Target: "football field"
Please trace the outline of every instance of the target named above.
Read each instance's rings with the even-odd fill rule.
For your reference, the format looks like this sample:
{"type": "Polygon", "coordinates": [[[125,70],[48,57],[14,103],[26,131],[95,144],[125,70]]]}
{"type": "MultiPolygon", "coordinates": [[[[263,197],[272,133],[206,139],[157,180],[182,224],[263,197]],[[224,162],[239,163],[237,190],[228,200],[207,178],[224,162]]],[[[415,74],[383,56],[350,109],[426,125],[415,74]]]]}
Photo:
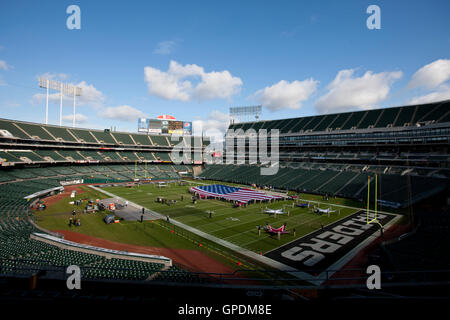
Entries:
{"type": "Polygon", "coordinates": [[[120,197],[169,217],[177,221],[254,252],[262,254],[274,249],[334,222],[358,211],[354,208],[335,207],[332,203],[319,205],[323,209],[330,208],[335,211],[329,215],[325,214],[320,215],[313,212],[311,208],[292,207],[293,200],[276,201],[272,203],[251,204],[244,208],[233,208],[232,203],[218,200],[208,199],[198,200],[194,205],[188,188],[197,184],[193,182],[189,185],[180,186],[176,182],[164,187],[159,187],[153,184],[149,184],[130,187],[122,186],[106,187],[102,189],[120,197]],[[276,234],[269,234],[261,230],[261,234],[258,233],[258,226],[264,226],[268,223],[276,229],[286,223],[288,234],[282,234],[280,241],[276,234]],[[272,209],[283,209],[290,214],[273,215],[264,213],[266,207],[272,209]],[[165,197],[168,201],[176,200],[175,204],[167,205],[156,201],[158,197],[165,197]]]}

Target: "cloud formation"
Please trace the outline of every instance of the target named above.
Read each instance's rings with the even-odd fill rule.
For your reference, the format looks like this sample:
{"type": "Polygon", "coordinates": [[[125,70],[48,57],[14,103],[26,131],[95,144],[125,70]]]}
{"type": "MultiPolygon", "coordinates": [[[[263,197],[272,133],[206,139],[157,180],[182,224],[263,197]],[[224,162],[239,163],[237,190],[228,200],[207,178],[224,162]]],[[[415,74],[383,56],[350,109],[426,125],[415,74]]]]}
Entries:
{"type": "Polygon", "coordinates": [[[441,101],[450,99],[450,59],[439,59],[422,67],[413,75],[411,80],[407,86],[411,88],[418,88],[422,91],[429,92],[419,96],[416,96],[409,100],[409,104],[420,104],[441,101]]]}
{"type": "Polygon", "coordinates": [[[123,105],[115,107],[108,107],[98,112],[98,116],[101,117],[110,119],[123,121],[130,122],[137,122],[138,118],[143,117],[147,117],[147,115],[141,111],[135,108],[128,105],[123,105]]]}
{"type": "Polygon", "coordinates": [[[174,50],[176,46],[177,42],[172,40],[167,40],[169,41],[163,41],[158,43],[156,47],[153,51],[154,54],[165,55],[171,54],[174,50]]]}
{"type": "Polygon", "coordinates": [[[421,104],[435,102],[446,100],[450,100],[450,86],[448,85],[442,85],[438,90],[421,96],[417,96],[412,98],[409,102],[411,104],[421,104]]]}
{"type": "Polygon", "coordinates": [[[0,69],[2,69],[6,71],[10,68],[9,67],[7,63],[5,62],[7,61],[1,60],[0,61],[0,69]]]}
{"type": "MultiPolygon", "coordinates": [[[[75,117],[76,123],[76,124],[80,124],[87,123],[89,118],[86,116],[82,114],[77,113],[75,117]]],[[[73,119],[73,114],[68,114],[70,115],[63,116],[63,121],[66,122],[72,123],[73,119]]]]}
{"type": "Polygon", "coordinates": [[[388,97],[392,83],[401,78],[403,74],[401,71],[373,73],[372,71],[368,71],[361,77],[354,76],[355,69],[340,70],[336,77],[327,87],[328,92],[317,100],[315,104],[316,109],[321,113],[345,112],[354,109],[369,109],[377,106],[378,103],[384,100],[388,97]]]}
{"type": "Polygon", "coordinates": [[[426,65],[421,68],[413,75],[409,85],[412,88],[423,87],[429,89],[433,89],[437,87],[450,79],[450,59],[440,59],[426,65]]]}
{"type": "Polygon", "coordinates": [[[301,81],[297,80],[290,82],[282,80],[271,86],[257,91],[254,95],[255,98],[262,106],[267,108],[272,111],[275,111],[283,109],[299,109],[303,101],[307,100],[316,90],[319,82],[311,78],[301,81]]]}
{"type": "Polygon", "coordinates": [[[194,135],[202,135],[202,132],[207,136],[211,137],[211,143],[217,144],[222,142],[230,121],[230,116],[217,110],[213,110],[207,117],[206,119],[198,119],[193,121],[193,131],[194,135]]]}
{"type": "Polygon", "coordinates": [[[203,67],[193,64],[181,65],[175,61],[171,61],[168,70],[164,71],[148,66],[144,68],[144,72],[145,80],[148,86],[149,94],[157,96],[164,99],[186,101],[196,100],[201,101],[205,100],[229,98],[234,95],[240,92],[242,84],[242,79],[232,76],[228,70],[216,72],[217,71],[205,72],[203,67]]]}

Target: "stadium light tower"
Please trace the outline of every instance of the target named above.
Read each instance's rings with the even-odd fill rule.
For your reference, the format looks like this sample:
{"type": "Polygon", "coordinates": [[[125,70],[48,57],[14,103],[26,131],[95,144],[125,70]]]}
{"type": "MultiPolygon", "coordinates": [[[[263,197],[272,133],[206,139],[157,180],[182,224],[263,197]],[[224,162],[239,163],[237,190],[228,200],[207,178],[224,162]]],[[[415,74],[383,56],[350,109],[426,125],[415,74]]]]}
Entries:
{"type": "Polygon", "coordinates": [[[229,110],[230,117],[233,119],[237,117],[239,120],[239,122],[242,122],[242,120],[246,115],[247,117],[247,121],[250,121],[250,116],[255,116],[255,119],[258,120],[260,115],[262,111],[262,109],[261,105],[257,106],[234,107],[230,107],[229,110]]]}
{"type": "Polygon", "coordinates": [[[59,81],[51,80],[43,78],[39,78],[39,86],[42,88],[46,88],[46,109],[45,124],[48,124],[48,107],[49,89],[59,91],[60,95],[60,108],[59,121],[59,125],[62,126],[62,106],[63,94],[69,95],[73,95],[73,119],[72,124],[74,128],[76,124],[76,96],[81,96],[81,88],[74,86],[70,84],[61,82],[59,81]]]}

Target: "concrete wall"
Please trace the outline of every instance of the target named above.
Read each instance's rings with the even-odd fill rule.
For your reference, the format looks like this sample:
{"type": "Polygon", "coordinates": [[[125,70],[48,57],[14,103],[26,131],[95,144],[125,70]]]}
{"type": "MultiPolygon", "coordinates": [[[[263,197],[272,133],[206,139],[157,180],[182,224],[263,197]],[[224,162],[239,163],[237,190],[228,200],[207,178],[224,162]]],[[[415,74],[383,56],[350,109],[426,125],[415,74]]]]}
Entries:
{"type": "Polygon", "coordinates": [[[54,241],[31,234],[30,238],[35,240],[44,242],[48,244],[56,246],[62,249],[64,249],[97,255],[102,256],[108,259],[115,258],[119,259],[139,261],[144,262],[164,264],[166,266],[172,266],[172,261],[170,258],[168,261],[155,258],[138,257],[121,254],[114,254],[95,250],[91,249],[73,246],[68,245],[57,241],[54,241]]]}

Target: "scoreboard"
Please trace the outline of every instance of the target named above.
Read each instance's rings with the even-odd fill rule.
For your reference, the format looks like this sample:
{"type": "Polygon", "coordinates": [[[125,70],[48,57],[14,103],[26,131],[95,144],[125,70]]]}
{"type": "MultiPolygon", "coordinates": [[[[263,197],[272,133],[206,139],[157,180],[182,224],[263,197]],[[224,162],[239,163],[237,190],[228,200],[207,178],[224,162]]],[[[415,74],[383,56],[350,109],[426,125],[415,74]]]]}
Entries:
{"type": "Polygon", "coordinates": [[[168,129],[169,133],[175,133],[180,132],[180,134],[182,134],[183,128],[183,121],[169,121],[168,125],[168,129]]]}
{"type": "Polygon", "coordinates": [[[138,121],[138,132],[153,134],[168,134],[191,135],[192,133],[192,122],[188,122],[171,120],[153,119],[141,118],[138,121]]]}

